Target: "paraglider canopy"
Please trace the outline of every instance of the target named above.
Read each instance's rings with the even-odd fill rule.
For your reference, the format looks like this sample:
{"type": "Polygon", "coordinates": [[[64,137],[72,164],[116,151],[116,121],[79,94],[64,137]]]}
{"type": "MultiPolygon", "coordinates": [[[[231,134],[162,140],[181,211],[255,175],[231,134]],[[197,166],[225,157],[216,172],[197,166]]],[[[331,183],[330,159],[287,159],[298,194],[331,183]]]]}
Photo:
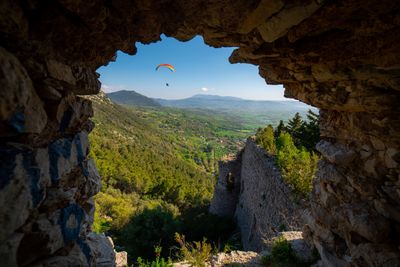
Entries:
{"type": "Polygon", "coordinates": [[[159,64],[156,68],[157,71],[160,67],[165,67],[169,69],[173,72],[175,72],[175,70],[173,66],[169,64],[165,63],[163,64],[159,64]]]}

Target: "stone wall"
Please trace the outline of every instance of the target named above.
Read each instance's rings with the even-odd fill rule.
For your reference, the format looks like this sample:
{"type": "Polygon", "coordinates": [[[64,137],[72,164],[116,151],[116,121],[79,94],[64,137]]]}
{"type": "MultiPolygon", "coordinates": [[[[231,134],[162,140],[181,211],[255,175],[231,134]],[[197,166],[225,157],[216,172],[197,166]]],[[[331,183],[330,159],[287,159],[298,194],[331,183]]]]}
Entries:
{"type": "Polygon", "coordinates": [[[219,171],[218,178],[214,193],[213,198],[211,202],[209,211],[214,214],[224,217],[233,217],[235,213],[236,208],[239,197],[240,190],[241,174],[242,152],[239,152],[237,157],[224,160],[219,162],[219,166],[218,171],[219,171]]]}
{"type": "Polygon", "coordinates": [[[243,153],[241,174],[240,195],[235,214],[236,220],[241,232],[241,241],[245,250],[262,251],[265,247],[265,242],[276,236],[278,232],[287,231],[300,230],[303,224],[301,220],[301,215],[304,209],[304,205],[297,199],[289,186],[283,180],[275,163],[275,158],[267,154],[264,149],[260,147],[252,140],[248,139],[243,153]]]}
{"type": "Polygon", "coordinates": [[[400,264],[400,205],[399,151],[400,147],[400,47],[400,6],[398,1],[388,0],[289,1],[283,0],[187,0],[76,1],[67,0],[21,1],[5,0],[0,2],[0,86],[0,128],[2,156],[0,196],[1,206],[1,252],[12,267],[17,260],[20,265],[47,259],[58,253],[64,254],[79,250],[89,255],[85,236],[90,224],[92,211],[90,197],[99,189],[86,183],[97,179],[92,164],[86,159],[85,136],[93,126],[87,121],[91,113],[90,104],[76,95],[97,94],[99,87],[97,68],[115,59],[117,49],[132,55],[136,53],[135,42],[149,43],[159,40],[162,33],[186,42],[198,34],[202,35],[206,43],[214,47],[237,47],[229,59],[233,63],[250,63],[259,66],[259,73],[269,84],[284,84],[285,95],[318,107],[321,111],[321,142],[319,148],[323,156],[312,196],[312,205],[307,221],[308,236],[317,247],[326,266],[395,266],[400,264]],[[27,240],[38,240],[30,247],[27,240]],[[40,251],[41,256],[35,256],[34,250],[40,251]],[[26,259],[21,256],[24,251],[28,253],[26,259]]]}
{"type": "Polygon", "coordinates": [[[94,126],[88,119],[93,114],[90,102],[67,91],[58,91],[50,86],[65,83],[75,83],[75,78],[70,67],[55,61],[47,61],[45,65],[37,66],[36,72],[47,77],[45,81],[50,81],[49,88],[45,83],[35,87],[29,72],[18,58],[2,47],[0,53],[0,111],[1,142],[0,147],[0,226],[0,253],[3,266],[84,266],[88,265],[113,266],[114,253],[113,246],[105,236],[90,233],[93,221],[94,203],[92,198],[100,189],[100,178],[93,161],[88,158],[89,149],[88,134],[94,126]],[[43,94],[43,90],[54,90],[53,94],[43,94]]]}
{"type": "Polygon", "coordinates": [[[275,158],[269,155],[250,138],[246,142],[245,147],[238,158],[229,162],[223,162],[220,166],[220,174],[218,182],[210,208],[210,212],[222,216],[234,216],[241,233],[241,240],[244,249],[260,252],[267,247],[266,241],[270,240],[280,232],[285,231],[300,230],[303,224],[301,215],[305,208],[303,203],[298,200],[292,190],[283,180],[275,163],[275,158]],[[235,173],[235,177],[238,177],[234,194],[226,184],[226,173],[235,173]]]}

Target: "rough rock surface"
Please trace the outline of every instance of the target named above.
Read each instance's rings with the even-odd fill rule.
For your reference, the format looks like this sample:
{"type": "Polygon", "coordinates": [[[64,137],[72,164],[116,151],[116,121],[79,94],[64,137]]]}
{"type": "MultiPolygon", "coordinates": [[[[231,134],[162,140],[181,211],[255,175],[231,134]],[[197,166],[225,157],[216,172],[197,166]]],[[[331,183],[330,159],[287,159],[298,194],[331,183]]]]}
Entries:
{"type": "MultiPolygon", "coordinates": [[[[261,260],[263,256],[270,255],[271,251],[271,245],[265,248],[267,249],[260,252],[248,251],[232,251],[228,253],[222,253],[222,252],[212,256],[209,262],[205,263],[206,266],[214,267],[231,266],[261,267],[266,265],[263,265],[261,260]]],[[[289,243],[293,249],[295,255],[301,259],[308,261],[312,259],[312,252],[302,237],[302,232],[297,231],[291,231],[289,232],[282,232],[278,233],[279,236],[283,236],[289,243]]],[[[175,267],[190,267],[191,265],[186,262],[179,262],[172,265],[175,267]]],[[[273,244],[273,239],[271,239],[271,244],[273,244]]]]}
{"type": "Polygon", "coordinates": [[[214,191],[213,198],[210,205],[209,211],[214,214],[224,217],[232,217],[234,216],[239,197],[240,192],[241,170],[241,161],[242,163],[241,151],[236,157],[232,157],[225,160],[219,162],[218,175],[218,180],[214,191]]]}
{"type": "Polygon", "coordinates": [[[268,246],[267,241],[276,236],[280,231],[287,230],[300,230],[303,224],[301,215],[305,208],[303,203],[298,200],[292,190],[283,180],[272,156],[268,155],[265,151],[255,143],[253,139],[249,138],[245,146],[236,159],[229,161],[220,163],[219,177],[210,208],[210,212],[222,216],[234,216],[241,233],[241,240],[244,249],[260,252],[268,246]],[[233,189],[227,184],[228,174],[235,177],[233,189]]]}
{"type": "MultiPolygon", "coordinates": [[[[210,267],[235,266],[258,267],[262,267],[261,258],[266,252],[258,253],[251,251],[234,251],[227,253],[219,253],[211,257],[210,261],[205,263],[205,266],[210,267]]],[[[192,265],[186,262],[178,262],[173,264],[174,267],[192,267],[192,265]]]]}
{"type": "Polygon", "coordinates": [[[1,105],[0,109],[1,167],[0,177],[1,225],[5,227],[0,234],[2,260],[10,266],[33,264],[36,260],[86,251],[86,242],[93,210],[90,197],[96,190],[89,192],[81,186],[88,179],[86,153],[79,132],[89,132],[93,125],[87,121],[91,115],[90,102],[80,99],[76,94],[96,94],[100,87],[95,70],[113,59],[117,50],[132,54],[136,53],[135,42],[149,43],[159,40],[161,32],[185,42],[200,33],[208,45],[238,47],[230,58],[231,62],[251,63],[259,66],[259,74],[270,84],[284,84],[286,96],[295,98],[320,108],[321,120],[320,125],[323,142],[320,146],[323,157],[313,191],[310,213],[306,216],[308,239],[316,245],[326,266],[395,266],[400,264],[399,242],[400,228],[400,153],[400,73],[400,3],[392,0],[343,0],[333,1],[239,0],[188,1],[184,0],[80,1],[61,0],[49,1],[19,1],[5,0],[0,2],[0,59],[1,105]],[[30,250],[41,251],[36,257],[30,250]],[[337,155],[345,155],[347,160],[343,160],[337,155]]]}

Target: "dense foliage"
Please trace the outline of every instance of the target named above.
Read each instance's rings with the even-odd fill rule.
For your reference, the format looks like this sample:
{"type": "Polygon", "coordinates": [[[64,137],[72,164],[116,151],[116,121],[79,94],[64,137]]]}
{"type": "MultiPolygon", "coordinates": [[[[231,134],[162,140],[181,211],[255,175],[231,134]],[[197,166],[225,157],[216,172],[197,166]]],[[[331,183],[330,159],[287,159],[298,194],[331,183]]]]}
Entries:
{"type": "MultiPolygon", "coordinates": [[[[240,248],[239,236],[234,234],[235,226],[232,220],[209,214],[207,210],[214,188],[218,162],[226,154],[235,153],[242,147],[247,136],[254,131],[240,119],[222,113],[200,110],[183,110],[174,108],[119,106],[103,96],[94,96],[93,101],[96,127],[90,136],[92,157],[95,161],[102,179],[102,190],[95,198],[96,206],[94,231],[105,232],[113,237],[117,249],[127,250],[131,262],[135,262],[140,266],[169,266],[165,259],[186,252],[186,257],[197,257],[196,244],[191,242],[201,240],[205,237],[218,249],[226,251],[240,248]],[[191,248],[186,246],[178,248],[174,237],[174,233],[182,233],[187,239],[187,245],[192,244],[191,248]],[[163,249],[154,255],[154,247],[163,249]]],[[[292,142],[275,142],[273,126],[269,126],[259,133],[259,141],[270,151],[278,155],[288,147],[293,151],[292,142]]],[[[282,132],[289,131],[282,122],[282,132]]],[[[290,162],[285,165],[290,166],[294,164],[290,162]]],[[[197,245],[203,246],[201,242],[197,245]]]]}
{"type": "Polygon", "coordinates": [[[208,214],[206,207],[211,199],[215,182],[215,174],[217,162],[223,155],[235,152],[243,145],[242,141],[248,133],[241,131],[243,127],[235,121],[221,115],[215,115],[205,112],[192,112],[166,108],[125,107],[114,104],[105,97],[96,96],[92,98],[94,104],[96,127],[90,136],[92,157],[95,161],[102,179],[103,189],[95,198],[97,207],[95,215],[94,230],[112,235],[117,245],[128,251],[128,255],[134,259],[140,256],[144,258],[142,263],[154,257],[153,248],[157,245],[164,247],[162,253],[164,257],[173,255],[169,248],[175,244],[174,232],[184,233],[190,240],[201,240],[205,235],[211,241],[226,240],[234,229],[233,222],[208,214]],[[201,227],[207,225],[211,227],[201,227]]]}
{"type": "Polygon", "coordinates": [[[318,119],[318,115],[309,110],[308,115],[308,120],[304,122],[298,113],[289,121],[286,127],[282,120],[275,129],[270,125],[263,129],[257,130],[256,139],[258,144],[271,154],[275,156],[277,164],[280,168],[282,176],[294,189],[297,194],[301,197],[305,197],[311,192],[313,179],[317,168],[318,157],[314,150],[317,141],[319,137],[318,119]]]}

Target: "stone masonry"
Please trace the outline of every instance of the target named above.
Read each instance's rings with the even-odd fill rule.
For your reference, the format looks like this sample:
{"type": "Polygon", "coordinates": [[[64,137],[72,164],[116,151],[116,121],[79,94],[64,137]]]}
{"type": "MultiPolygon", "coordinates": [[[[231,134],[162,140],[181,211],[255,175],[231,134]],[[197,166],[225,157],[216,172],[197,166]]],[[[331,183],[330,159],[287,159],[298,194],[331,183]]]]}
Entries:
{"type": "Polygon", "coordinates": [[[162,33],[184,42],[200,34],[207,44],[214,47],[237,47],[229,59],[233,63],[247,63],[257,65],[261,76],[270,84],[284,84],[286,97],[295,98],[319,108],[321,112],[321,141],[318,148],[322,156],[311,199],[311,207],[306,219],[306,234],[319,250],[324,266],[400,266],[400,260],[400,105],[400,2],[393,0],[292,0],[112,0],[81,0],[27,1],[3,0],[0,4],[0,141],[1,148],[0,189],[0,250],[3,266],[49,265],[67,255],[70,263],[96,266],[97,257],[88,237],[94,208],[91,198],[99,189],[98,175],[92,162],[87,159],[87,135],[93,126],[88,119],[92,114],[90,102],[78,96],[98,93],[100,86],[96,69],[114,59],[117,49],[132,55],[136,53],[135,42],[149,43],[158,41],[162,33]]]}
{"type": "Polygon", "coordinates": [[[219,179],[211,205],[210,212],[221,216],[234,216],[241,233],[241,239],[244,250],[249,250],[259,252],[265,249],[269,246],[268,242],[280,232],[285,231],[301,230],[303,225],[302,216],[305,206],[303,202],[297,198],[288,184],[286,184],[281,176],[278,168],[275,163],[274,157],[266,153],[264,149],[257,145],[253,139],[249,138],[243,150],[237,159],[221,164],[219,179]],[[225,179],[225,172],[233,172],[239,177],[237,184],[235,198],[230,196],[231,190],[226,186],[225,179]],[[232,207],[227,215],[226,209],[227,204],[232,207]]]}

